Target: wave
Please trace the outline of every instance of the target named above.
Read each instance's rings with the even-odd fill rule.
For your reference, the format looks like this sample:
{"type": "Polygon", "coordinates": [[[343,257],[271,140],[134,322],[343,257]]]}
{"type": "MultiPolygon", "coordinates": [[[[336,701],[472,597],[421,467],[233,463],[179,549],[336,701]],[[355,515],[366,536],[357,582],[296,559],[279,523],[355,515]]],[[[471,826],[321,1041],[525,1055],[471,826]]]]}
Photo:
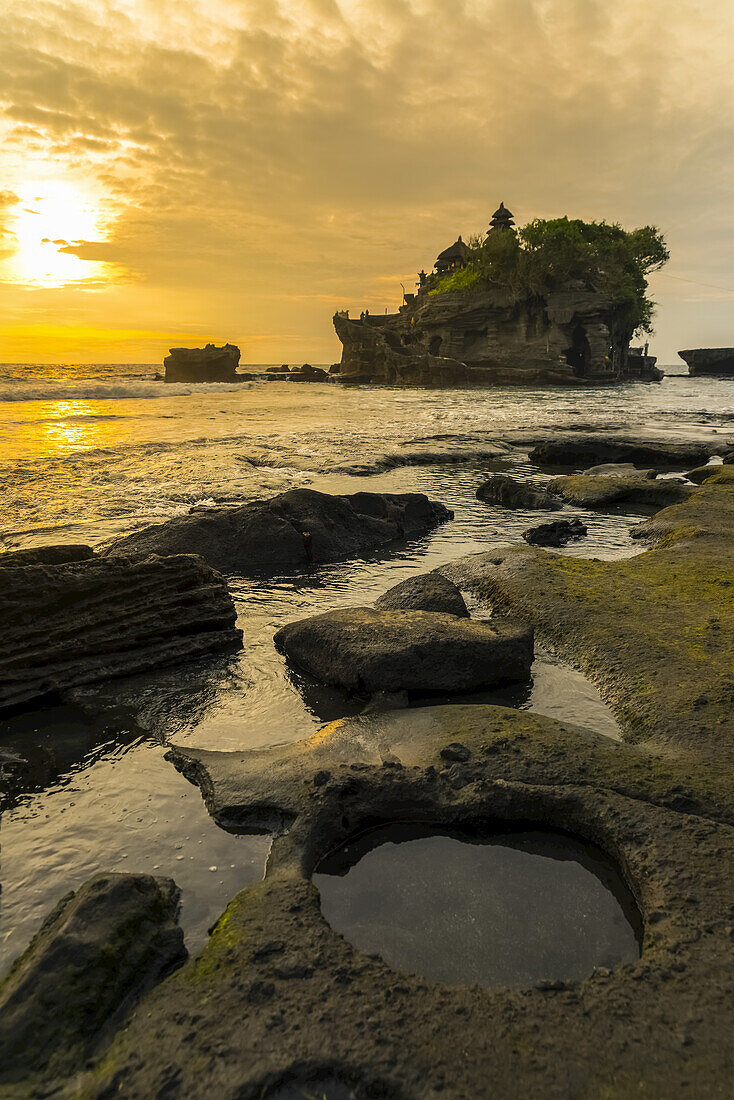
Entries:
{"type": "Polygon", "coordinates": [[[0,402],[41,401],[45,402],[125,400],[136,399],[154,399],[166,397],[187,396],[201,392],[230,392],[250,387],[253,383],[228,384],[217,384],[214,391],[211,385],[180,385],[153,381],[107,382],[90,380],[73,382],[48,382],[39,380],[31,382],[14,382],[0,384],[0,402]]]}

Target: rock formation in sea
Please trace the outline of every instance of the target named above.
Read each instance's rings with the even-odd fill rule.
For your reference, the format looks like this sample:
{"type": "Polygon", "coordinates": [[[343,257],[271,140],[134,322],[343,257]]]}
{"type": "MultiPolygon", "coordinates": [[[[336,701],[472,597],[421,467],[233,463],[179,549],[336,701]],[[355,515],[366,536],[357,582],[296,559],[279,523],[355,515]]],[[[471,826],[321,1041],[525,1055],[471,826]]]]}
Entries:
{"type": "Polygon", "coordinates": [[[242,633],[235,628],[236,612],[224,579],[198,557],[180,555],[168,557],[132,555],[99,558],[85,547],[51,547],[0,555],[0,617],[4,625],[0,650],[0,711],[60,697],[69,689],[176,664],[204,654],[240,647],[242,633]]]}
{"type": "Polygon", "coordinates": [[[320,682],[358,692],[441,691],[469,691],[529,678],[533,656],[533,632],[522,623],[505,619],[477,621],[455,615],[429,611],[376,609],[357,607],[329,612],[286,625],[275,634],[275,643],[296,667],[320,682]]]}
{"type": "Polygon", "coordinates": [[[108,549],[108,554],[199,554],[214,568],[228,573],[275,565],[302,565],[312,562],[337,561],[382,548],[394,541],[418,537],[454,516],[449,510],[420,493],[386,494],[363,492],[342,496],[334,496],[307,489],[296,489],[267,500],[253,501],[238,507],[214,507],[197,509],[188,514],[131,534],[115,541],[108,549]]]}
{"type": "MultiPolygon", "coordinates": [[[[634,330],[647,324],[651,305],[644,296],[644,271],[664,263],[668,256],[661,238],[654,262],[641,260],[631,247],[628,267],[635,280],[637,300],[632,312],[619,287],[608,279],[612,261],[600,264],[597,270],[587,270],[583,262],[572,263],[558,273],[568,252],[556,247],[562,236],[564,248],[576,225],[581,238],[594,234],[607,246],[610,227],[558,219],[554,223],[534,223],[517,233],[511,221],[494,221],[484,242],[469,248],[460,240],[439,255],[432,275],[420,272],[417,293],[405,293],[403,305],[394,314],[372,315],[366,310],[356,319],[339,310],[332,321],[343,347],[342,360],[333,376],[340,382],[440,386],[463,385],[532,385],[601,383],[635,380],[656,381],[663,377],[645,348],[629,349],[634,330]],[[555,236],[539,247],[522,235],[542,224],[555,236]],[[540,277],[537,273],[544,246],[548,261],[540,277]]],[[[634,237],[616,227],[615,244],[634,237]]]]}
{"type": "Polygon", "coordinates": [[[203,348],[171,348],[169,354],[164,360],[165,382],[186,383],[233,382],[240,380],[236,373],[240,358],[240,349],[234,345],[228,343],[220,348],[210,343],[203,348]]]}
{"type": "Polygon", "coordinates": [[[679,356],[687,363],[689,370],[689,375],[694,376],[704,375],[709,376],[734,376],[734,348],[703,348],[678,351],[679,356]]]}

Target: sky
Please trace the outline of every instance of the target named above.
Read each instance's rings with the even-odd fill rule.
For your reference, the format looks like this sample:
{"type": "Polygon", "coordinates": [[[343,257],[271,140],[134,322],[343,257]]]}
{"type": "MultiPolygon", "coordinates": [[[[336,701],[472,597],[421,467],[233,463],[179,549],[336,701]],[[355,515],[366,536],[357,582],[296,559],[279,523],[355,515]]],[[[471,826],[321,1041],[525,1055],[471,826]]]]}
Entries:
{"type": "Polygon", "coordinates": [[[521,225],[535,217],[570,216],[661,227],[671,250],[671,263],[650,281],[658,311],[652,349],[664,363],[675,361],[678,348],[734,344],[734,3],[724,0],[0,0],[0,362],[159,362],[171,345],[235,342],[245,363],[334,362],[341,352],[330,321],[336,309],[394,311],[422,268],[458,236],[482,232],[502,199],[521,225]]]}

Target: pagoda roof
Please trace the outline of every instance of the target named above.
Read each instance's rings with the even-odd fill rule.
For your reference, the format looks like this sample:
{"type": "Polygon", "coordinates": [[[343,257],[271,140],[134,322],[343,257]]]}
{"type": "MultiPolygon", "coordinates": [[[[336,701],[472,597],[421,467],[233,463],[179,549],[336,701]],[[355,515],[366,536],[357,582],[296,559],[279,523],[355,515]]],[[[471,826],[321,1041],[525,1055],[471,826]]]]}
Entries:
{"type": "Polygon", "coordinates": [[[456,242],[439,254],[437,258],[437,262],[441,260],[449,261],[458,259],[465,260],[469,251],[467,246],[459,235],[456,242]]]}
{"type": "Polygon", "coordinates": [[[492,216],[492,220],[498,219],[503,220],[510,219],[515,216],[505,207],[503,201],[492,216]]]}

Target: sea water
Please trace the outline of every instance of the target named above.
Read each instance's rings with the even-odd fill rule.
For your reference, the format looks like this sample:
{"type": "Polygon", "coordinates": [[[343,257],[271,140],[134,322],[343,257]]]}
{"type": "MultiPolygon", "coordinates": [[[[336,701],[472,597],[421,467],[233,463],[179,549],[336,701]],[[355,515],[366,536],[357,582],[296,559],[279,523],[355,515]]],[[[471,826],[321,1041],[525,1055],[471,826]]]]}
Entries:
{"type": "MultiPolygon", "coordinates": [[[[517,542],[538,513],[508,511],[476,501],[476,487],[497,469],[543,480],[527,461],[528,440],[550,429],[611,429],[661,439],[734,438],[734,381],[669,375],[661,384],[581,389],[422,390],[272,382],[170,386],[155,379],[156,365],[0,366],[0,551],[54,543],[102,544],[120,534],[188,512],[194,505],[240,503],[300,487],[343,493],[359,491],[422,491],[455,511],[454,521],[388,555],[295,571],[229,579],[245,641],[240,654],[198,662],[115,685],[108,692],[117,716],[114,729],[89,731],[89,721],[77,712],[44,711],[2,723],[0,744],[42,758],[46,763],[2,817],[0,973],[23,948],[58,898],[97,871],[141,871],[173,877],[182,888],[182,921],[190,950],[200,949],[208,928],[237,890],[263,876],[269,838],[229,835],[211,821],[199,794],[164,757],[169,744],[220,750],[262,749],[308,736],[327,720],[359,710],[364,703],[305,682],[288,668],[271,643],[274,632],[287,621],[339,607],[369,603],[396,582],[497,542],[517,542]]],[[[529,683],[476,698],[540,711],[617,738],[620,730],[592,684],[541,650],[529,683]]],[[[640,517],[634,513],[600,514],[574,510],[589,527],[589,537],[561,552],[610,560],[641,551],[628,532],[640,517]]],[[[102,714],[108,701],[102,689],[91,696],[102,714]]]]}

